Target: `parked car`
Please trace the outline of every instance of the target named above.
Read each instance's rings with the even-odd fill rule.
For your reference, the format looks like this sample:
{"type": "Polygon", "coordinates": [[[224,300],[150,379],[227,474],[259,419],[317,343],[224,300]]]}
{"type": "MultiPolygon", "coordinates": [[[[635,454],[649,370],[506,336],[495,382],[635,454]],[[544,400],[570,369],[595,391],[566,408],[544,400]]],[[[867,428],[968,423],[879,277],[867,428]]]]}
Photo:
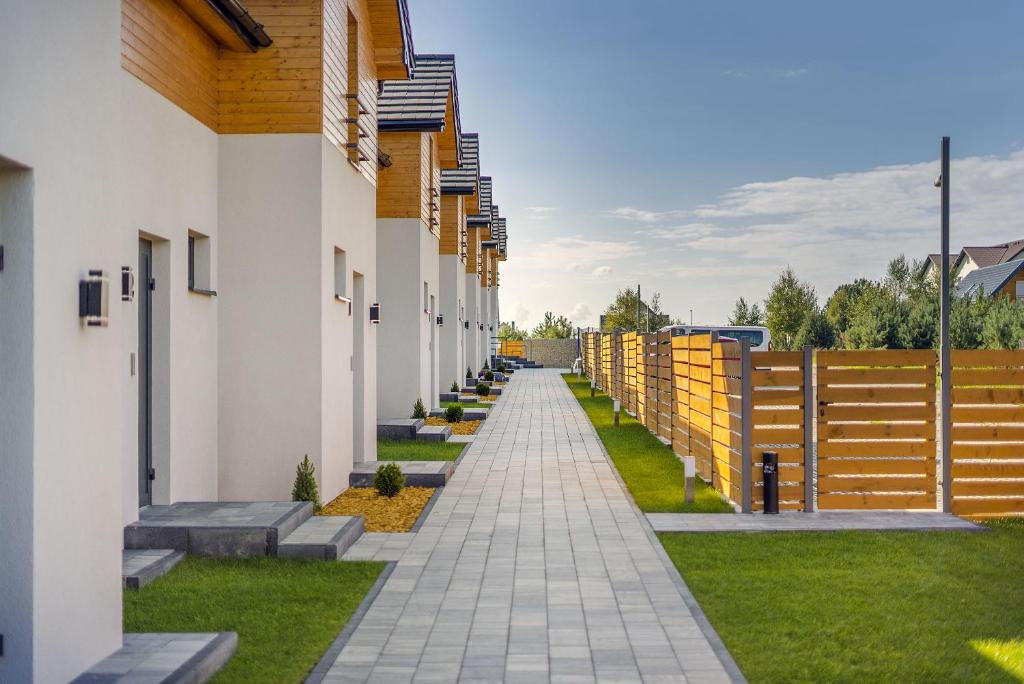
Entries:
{"type": "Polygon", "coordinates": [[[676,325],[661,328],[660,332],[669,331],[673,337],[684,335],[702,335],[709,334],[713,331],[719,334],[720,339],[729,339],[733,340],[750,339],[750,349],[757,351],[766,351],[770,349],[770,333],[767,328],[760,326],[722,326],[676,325]]]}

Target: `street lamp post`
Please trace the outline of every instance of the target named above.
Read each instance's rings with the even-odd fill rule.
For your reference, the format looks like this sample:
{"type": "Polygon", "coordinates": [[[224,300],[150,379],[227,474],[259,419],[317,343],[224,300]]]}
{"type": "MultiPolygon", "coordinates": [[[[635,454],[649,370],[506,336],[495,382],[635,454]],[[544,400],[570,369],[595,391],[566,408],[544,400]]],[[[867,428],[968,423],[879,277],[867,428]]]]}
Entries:
{"type": "Polygon", "coordinates": [[[951,512],[952,498],[951,416],[951,355],[949,333],[950,299],[949,244],[950,188],[950,137],[944,136],[941,140],[941,174],[937,182],[941,190],[940,211],[941,254],[940,281],[940,402],[941,420],[939,429],[942,458],[942,510],[947,513],[951,512]]]}

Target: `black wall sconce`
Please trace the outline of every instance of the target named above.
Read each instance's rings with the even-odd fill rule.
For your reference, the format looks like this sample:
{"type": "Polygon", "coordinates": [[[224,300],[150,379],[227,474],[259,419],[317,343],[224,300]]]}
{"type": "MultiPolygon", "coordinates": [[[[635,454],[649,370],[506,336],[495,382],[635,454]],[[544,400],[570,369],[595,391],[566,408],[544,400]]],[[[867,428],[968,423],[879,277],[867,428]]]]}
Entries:
{"type": "Polygon", "coordinates": [[[79,317],[86,326],[93,327],[107,327],[109,320],[108,316],[109,282],[102,270],[90,270],[87,275],[79,284],[79,317]]]}
{"type": "Polygon", "coordinates": [[[480,323],[478,323],[479,329],[481,331],[483,331],[484,327],[482,322],[480,323]]]}
{"type": "Polygon", "coordinates": [[[443,327],[444,323],[444,318],[443,314],[436,316],[436,322],[439,327],[443,327]]]}
{"type": "Polygon", "coordinates": [[[125,302],[130,302],[134,300],[135,290],[135,277],[133,272],[131,266],[123,266],[121,269],[121,300],[125,302]]]}
{"type": "Polygon", "coordinates": [[[369,313],[370,319],[370,324],[379,324],[381,319],[381,305],[378,303],[374,303],[370,305],[369,313]]]}
{"type": "Polygon", "coordinates": [[[467,320],[465,321],[464,322],[464,328],[468,330],[470,326],[470,322],[467,320]]]}

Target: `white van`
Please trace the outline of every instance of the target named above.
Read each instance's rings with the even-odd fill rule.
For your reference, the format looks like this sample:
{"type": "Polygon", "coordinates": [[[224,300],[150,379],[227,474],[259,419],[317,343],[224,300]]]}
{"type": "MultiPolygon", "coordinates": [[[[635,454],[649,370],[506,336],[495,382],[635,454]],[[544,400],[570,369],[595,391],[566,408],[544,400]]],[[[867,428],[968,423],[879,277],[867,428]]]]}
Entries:
{"type": "Polygon", "coordinates": [[[735,340],[749,339],[751,351],[768,351],[770,347],[770,333],[767,328],[760,326],[720,326],[676,325],[663,327],[659,332],[670,331],[672,336],[691,335],[705,335],[716,331],[720,338],[727,338],[735,340]]]}

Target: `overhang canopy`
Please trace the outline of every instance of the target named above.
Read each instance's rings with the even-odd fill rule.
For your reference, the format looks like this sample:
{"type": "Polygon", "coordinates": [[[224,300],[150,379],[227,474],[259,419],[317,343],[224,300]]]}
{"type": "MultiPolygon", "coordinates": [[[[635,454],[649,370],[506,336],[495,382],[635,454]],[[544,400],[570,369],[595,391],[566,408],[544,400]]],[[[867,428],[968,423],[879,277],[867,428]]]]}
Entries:
{"type": "Polygon", "coordinates": [[[457,168],[462,164],[461,129],[454,55],[416,55],[411,80],[386,80],[382,82],[378,102],[378,127],[380,131],[415,131],[439,133],[439,149],[442,157],[441,164],[443,168],[457,168]]]}
{"type": "Polygon", "coordinates": [[[462,137],[462,165],[456,169],[443,169],[441,175],[441,193],[448,195],[472,195],[477,194],[480,180],[479,173],[479,137],[477,133],[464,133],[462,137]]]}

